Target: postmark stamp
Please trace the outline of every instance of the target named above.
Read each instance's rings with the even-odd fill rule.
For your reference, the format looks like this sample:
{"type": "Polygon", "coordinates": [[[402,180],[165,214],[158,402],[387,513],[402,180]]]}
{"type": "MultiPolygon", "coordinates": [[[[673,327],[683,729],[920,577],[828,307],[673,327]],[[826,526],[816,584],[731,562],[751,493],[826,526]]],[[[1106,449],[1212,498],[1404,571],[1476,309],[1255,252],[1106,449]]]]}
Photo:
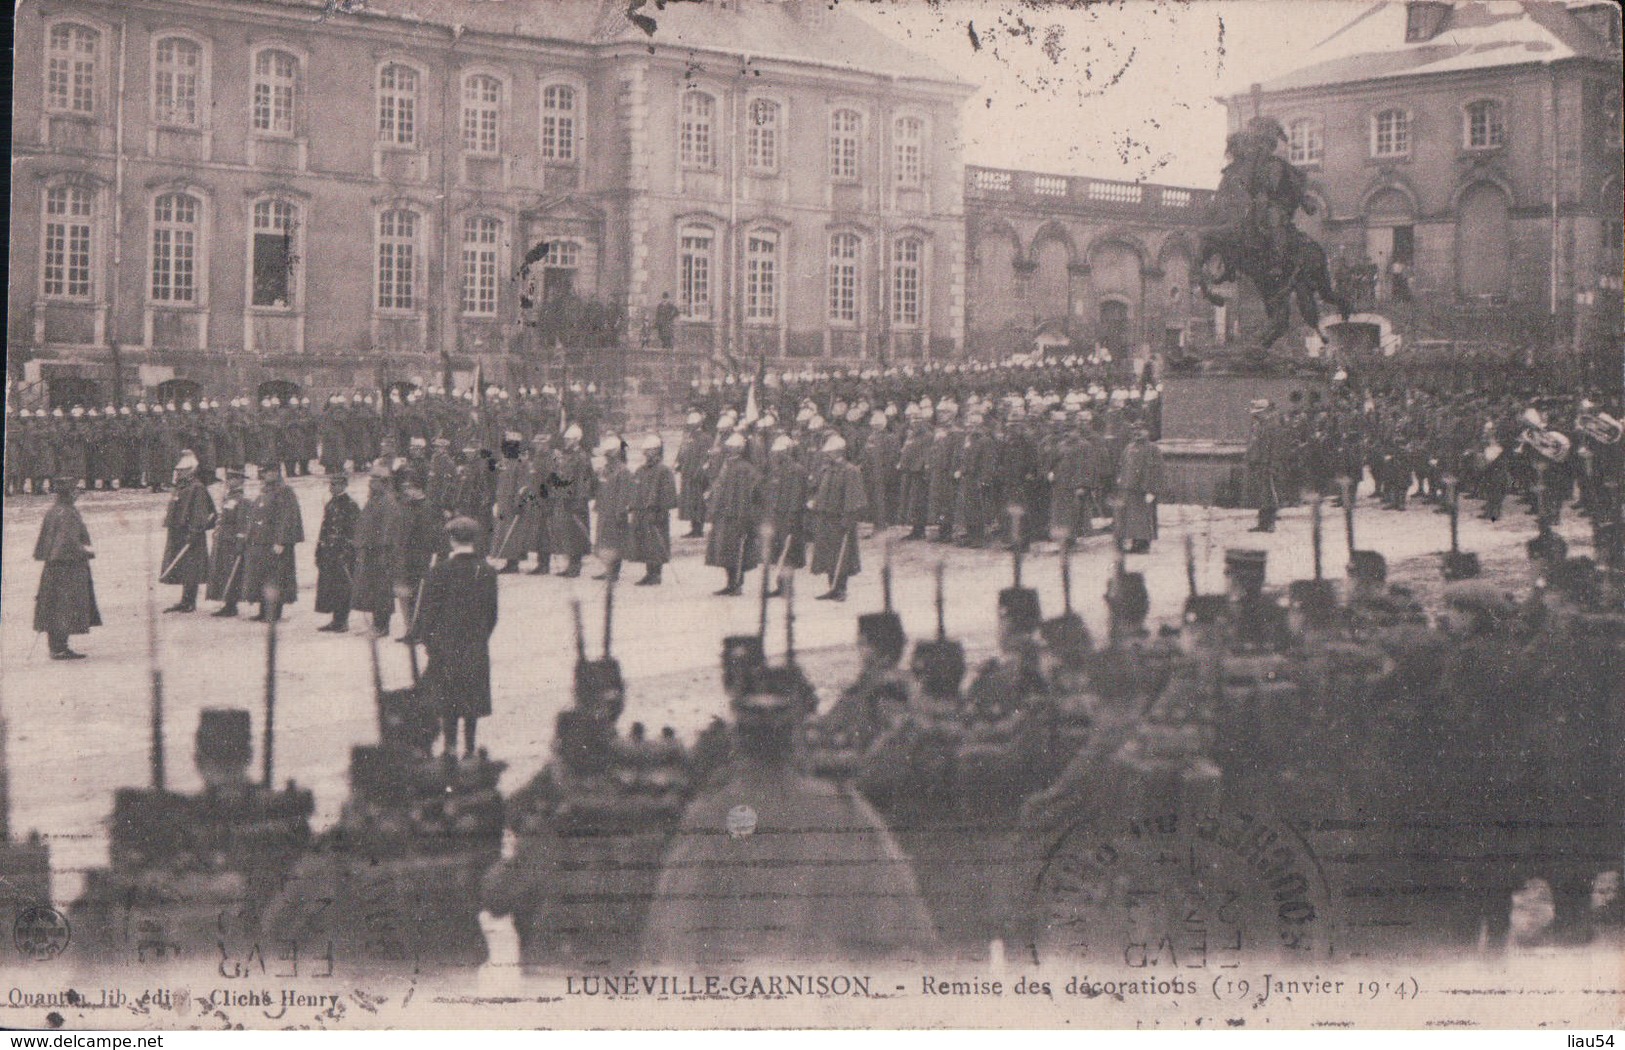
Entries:
{"type": "Polygon", "coordinates": [[[19,911],[13,925],[13,942],[19,954],[24,958],[34,962],[47,962],[61,955],[71,942],[71,925],[63,914],[54,908],[46,905],[30,905],[19,911]]]}

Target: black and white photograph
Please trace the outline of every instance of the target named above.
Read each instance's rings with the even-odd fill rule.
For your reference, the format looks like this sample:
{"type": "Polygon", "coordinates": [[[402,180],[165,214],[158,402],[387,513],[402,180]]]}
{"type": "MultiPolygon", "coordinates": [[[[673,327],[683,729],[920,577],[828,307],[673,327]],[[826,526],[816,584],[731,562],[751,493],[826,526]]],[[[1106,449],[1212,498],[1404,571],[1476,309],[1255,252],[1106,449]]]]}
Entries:
{"type": "Polygon", "coordinates": [[[15,4],[0,636],[0,1026],[42,1030],[507,1029],[1457,1029],[1600,1033],[1625,1027],[1625,228],[1621,6],[1603,0],[24,0],[15,4]]]}

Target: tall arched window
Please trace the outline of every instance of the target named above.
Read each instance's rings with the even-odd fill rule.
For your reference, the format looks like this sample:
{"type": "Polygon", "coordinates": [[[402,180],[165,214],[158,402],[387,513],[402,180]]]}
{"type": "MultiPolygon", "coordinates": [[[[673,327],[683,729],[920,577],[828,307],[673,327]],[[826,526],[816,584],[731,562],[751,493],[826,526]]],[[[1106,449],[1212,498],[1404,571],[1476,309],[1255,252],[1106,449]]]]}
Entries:
{"type": "Polygon", "coordinates": [[[286,51],[266,48],[255,55],[252,98],[252,127],[254,131],[269,135],[290,136],[295,134],[298,97],[299,59],[286,51]]]}
{"type": "Polygon", "coordinates": [[[94,194],[88,189],[76,186],[59,186],[49,190],[45,197],[43,241],[43,293],[46,297],[69,299],[90,299],[92,292],[94,217],[94,194]]]}
{"type": "Polygon", "coordinates": [[[863,119],[857,110],[843,108],[833,111],[830,120],[829,156],[829,170],[831,178],[839,180],[855,180],[859,177],[860,149],[863,119]]]}
{"type": "Polygon", "coordinates": [[[1505,194],[1494,184],[1479,183],[1462,194],[1459,207],[1457,252],[1459,289],[1464,296],[1489,296],[1505,294],[1508,285],[1509,227],[1508,203],[1505,194]]]}
{"type": "Polygon", "coordinates": [[[679,234],[679,305],[685,317],[694,320],[710,320],[712,312],[712,278],[714,266],[714,232],[709,226],[683,226],[679,234]]]}
{"type": "Polygon", "coordinates": [[[769,230],[752,231],[747,237],[746,252],[746,280],[745,321],[762,323],[777,321],[779,314],[779,235],[769,230]]]}
{"type": "Polygon", "coordinates": [[[379,215],[378,246],[377,308],[386,311],[411,311],[416,309],[415,286],[417,243],[419,225],[416,213],[406,209],[391,209],[379,215]]]}
{"type": "Polygon", "coordinates": [[[831,236],[829,243],[828,270],[828,320],[837,323],[856,323],[859,316],[859,294],[861,239],[855,233],[838,233],[831,236]]]}
{"type": "Polygon", "coordinates": [[[680,159],[685,167],[707,170],[715,168],[715,150],[714,131],[716,100],[711,94],[691,89],[683,94],[681,110],[680,159]]]}
{"type": "Polygon", "coordinates": [[[47,37],[46,88],[46,105],[49,110],[89,115],[95,112],[95,87],[100,33],[92,27],[73,23],[58,23],[51,26],[47,37]]]}
{"type": "Polygon", "coordinates": [[[1493,149],[1502,146],[1505,141],[1505,127],[1500,103],[1493,100],[1479,100],[1471,103],[1464,108],[1464,147],[1470,149],[1493,149]]]}
{"type": "Polygon", "coordinates": [[[893,246],[892,268],[891,321],[894,326],[908,328],[919,327],[923,317],[922,305],[924,245],[919,237],[909,236],[898,239],[893,246]]]}
{"type": "Polygon", "coordinates": [[[185,193],[172,193],[155,198],[153,214],[150,297],[156,303],[190,304],[198,302],[198,279],[201,250],[201,206],[197,198],[185,193]]]}
{"type": "Polygon", "coordinates": [[[749,121],[747,137],[747,165],[752,171],[771,172],[778,170],[781,127],[781,108],[779,104],[767,99],[756,99],[751,102],[748,113],[749,121]]]}
{"type": "Polygon", "coordinates": [[[894,127],[894,175],[897,186],[908,188],[921,186],[923,178],[923,152],[924,122],[916,117],[903,117],[896,121],[894,127]]]}
{"type": "Polygon", "coordinates": [[[417,141],[416,105],[418,94],[418,73],[414,68],[398,63],[384,65],[379,73],[377,103],[378,107],[378,141],[386,145],[401,146],[414,146],[417,141]]]}
{"type": "Polygon", "coordinates": [[[561,162],[573,162],[577,155],[577,92],[572,86],[556,84],[545,86],[542,95],[541,146],[543,159],[561,162]]]}
{"type": "Polygon", "coordinates": [[[501,220],[487,216],[469,216],[463,223],[461,311],[466,315],[479,316],[494,316],[497,311],[497,296],[501,231],[501,220]]]}
{"type": "Polygon", "coordinates": [[[496,154],[500,148],[500,117],[502,101],[502,83],[497,77],[485,74],[475,74],[465,77],[463,91],[462,143],[465,151],[481,154],[496,154]]]}
{"type": "Polygon", "coordinates": [[[252,306],[284,308],[295,306],[293,272],[298,259],[295,247],[299,224],[297,206],[290,202],[281,200],[265,200],[254,204],[252,219],[252,306]]]}
{"type": "Polygon", "coordinates": [[[200,101],[203,84],[203,48],[195,42],[184,37],[172,36],[159,39],[154,47],[154,116],[159,123],[175,126],[194,127],[200,123],[200,101]]]}

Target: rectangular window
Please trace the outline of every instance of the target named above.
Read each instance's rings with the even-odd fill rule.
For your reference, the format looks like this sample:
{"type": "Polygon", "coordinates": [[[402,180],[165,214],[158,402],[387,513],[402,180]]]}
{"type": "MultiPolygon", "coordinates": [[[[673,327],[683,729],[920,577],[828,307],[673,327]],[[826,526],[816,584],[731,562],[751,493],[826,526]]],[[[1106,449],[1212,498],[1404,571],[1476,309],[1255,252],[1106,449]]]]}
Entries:
{"type": "Polygon", "coordinates": [[[202,63],[202,49],[198,44],[184,38],[170,37],[159,41],[155,50],[155,116],[159,123],[188,127],[196,126],[198,122],[199,89],[202,63]]]}
{"type": "Polygon", "coordinates": [[[1320,163],[1323,155],[1323,135],[1321,121],[1314,119],[1303,119],[1291,123],[1288,128],[1288,141],[1289,161],[1295,165],[1311,165],[1320,163]]]}
{"type": "Polygon", "coordinates": [[[1505,132],[1500,105],[1492,101],[1484,101],[1470,104],[1467,113],[1468,118],[1467,141],[1468,149],[1489,149],[1499,147],[1504,143],[1505,132]]]}
{"type": "Polygon", "coordinates": [[[680,305],[685,317],[695,320],[709,320],[711,316],[711,287],[713,236],[709,229],[691,228],[683,230],[680,237],[680,305]]]}
{"type": "Polygon", "coordinates": [[[917,327],[921,322],[922,242],[914,238],[906,238],[897,242],[894,252],[892,299],[892,324],[901,327],[917,327]]]}
{"type": "Polygon", "coordinates": [[[855,323],[858,318],[858,277],[860,240],[855,234],[836,234],[830,241],[828,280],[829,302],[829,320],[838,323],[855,323]]]}
{"type": "Polygon", "coordinates": [[[921,185],[923,177],[922,159],[923,139],[923,122],[917,118],[907,117],[897,121],[895,127],[895,179],[898,187],[913,188],[921,185]]]}
{"type": "Polygon", "coordinates": [[[541,134],[543,159],[561,162],[570,162],[576,160],[575,128],[576,94],[573,88],[561,85],[552,85],[544,89],[541,134]]]}
{"type": "Polygon", "coordinates": [[[715,152],[713,134],[715,99],[711,95],[697,91],[688,91],[683,95],[680,146],[681,163],[686,167],[711,171],[715,165],[715,152]]]}
{"type": "Polygon", "coordinates": [[[386,211],[380,218],[379,231],[378,280],[378,309],[394,311],[410,311],[415,309],[415,267],[417,218],[414,213],[402,210],[386,211]]]}
{"type": "Polygon", "coordinates": [[[95,110],[95,78],[99,33],[88,26],[63,23],[52,26],[47,41],[46,106],[52,110],[89,115],[95,110]]]}
{"type": "Polygon", "coordinates": [[[46,220],[44,234],[44,295],[52,297],[89,300],[91,294],[92,196],[89,191],[75,187],[60,187],[50,191],[46,199],[46,220]]]}
{"type": "Polygon", "coordinates": [[[1374,119],[1373,154],[1378,157],[1407,155],[1409,151],[1409,113],[1395,109],[1381,112],[1374,119]]]}
{"type": "Polygon", "coordinates": [[[778,239],[774,234],[759,233],[750,235],[747,242],[745,320],[757,322],[770,322],[778,319],[778,239]]]}
{"type": "Polygon", "coordinates": [[[380,72],[378,104],[378,139],[386,145],[411,146],[416,144],[416,119],[417,71],[409,67],[392,63],[380,72]]]}
{"type": "Polygon", "coordinates": [[[298,67],[298,60],[292,55],[278,50],[265,50],[256,55],[253,91],[253,130],[271,135],[290,136],[295,133],[295,113],[298,67]]]}
{"type": "Polygon", "coordinates": [[[198,207],[195,198],[182,194],[172,194],[156,199],[154,210],[151,298],[157,303],[194,303],[197,298],[198,207]]]}
{"type": "Polygon", "coordinates": [[[467,152],[490,155],[499,151],[499,126],[502,84],[497,78],[485,74],[466,78],[464,87],[463,132],[463,147],[467,152]]]}
{"type": "Polygon", "coordinates": [[[749,112],[750,121],[747,138],[747,163],[750,169],[760,172],[776,171],[779,163],[778,158],[780,105],[769,100],[759,99],[752,101],[749,112]]]}
{"type": "Polygon", "coordinates": [[[839,109],[832,114],[830,123],[829,168],[831,179],[853,181],[859,178],[859,151],[863,117],[858,112],[848,109],[839,109]]]}
{"type": "Polygon", "coordinates": [[[461,310],[467,316],[495,316],[497,308],[498,252],[501,225],[496,219],[485,217],[471,217],[465,220],[462,254],[462,283],[461,310]]]}
{"type": "Polygon", "coordinates": [[[252,306],[284,308],[292,305],[292,272],[295,264],[294,239],[297,226],[294,205],[281,201],[262,201],[255,205],[253,215],[252,269],[252,306]]]}

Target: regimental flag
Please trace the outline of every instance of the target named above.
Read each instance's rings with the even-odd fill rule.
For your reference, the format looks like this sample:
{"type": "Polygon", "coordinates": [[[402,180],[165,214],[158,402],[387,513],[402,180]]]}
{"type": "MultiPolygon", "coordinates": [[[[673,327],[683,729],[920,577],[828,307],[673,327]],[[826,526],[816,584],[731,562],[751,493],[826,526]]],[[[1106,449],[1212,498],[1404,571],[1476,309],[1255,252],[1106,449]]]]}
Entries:
{"type": "Polygon", "coordinates": [[[765,354],[759,360],[759,365],[757,373],[753,379],[747,395],[747,399],[744,412],[741,421],[744,425],[753,425],[761,416],[760,404],[761,390],[765,383],[766,370],[765,365],[765,354]]]}

